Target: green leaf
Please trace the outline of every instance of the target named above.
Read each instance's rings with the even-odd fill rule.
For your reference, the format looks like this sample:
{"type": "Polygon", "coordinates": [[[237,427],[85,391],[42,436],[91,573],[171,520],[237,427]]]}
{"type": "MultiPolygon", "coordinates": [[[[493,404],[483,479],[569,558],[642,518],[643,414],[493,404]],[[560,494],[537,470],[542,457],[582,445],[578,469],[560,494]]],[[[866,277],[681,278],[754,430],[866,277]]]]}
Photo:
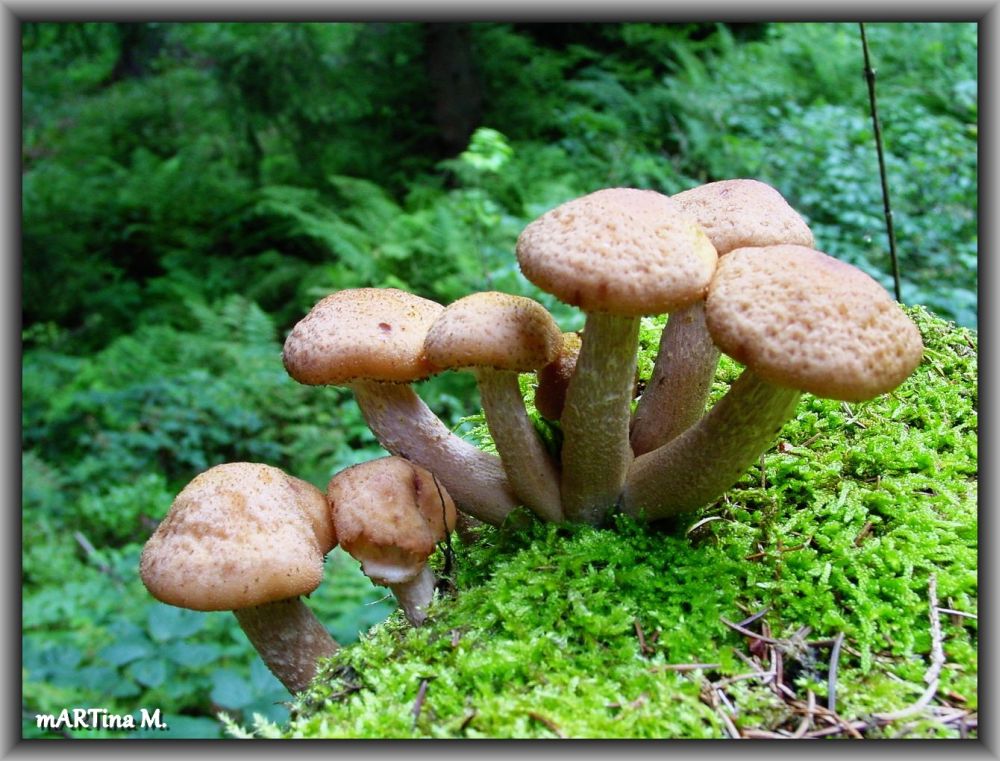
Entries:
{"type": "Polygon", "coordinates": [[[251,685],[240,675],[231,669],[221,669],[212,673],[213,686],[211,692],[211,700],[217,705],[225,708],[240,709],[249,704],[255,699],[251,685]]]}
{"type": "Polygon", "coordinates": [[[98,657],[114,666],[122,666],[151,654],[153,649],[151,644],[147,641],[132,641],[130,642],[116,642],[104,648],[98,653],[98,657]]]}
{"type": "Polygon", "coordinates": [[[193,611],[158,603],[151,606],[147,618],[148,629],[151,636],[155,641],[161,642],[188,637],[201,629],[205,621],[205,613],[193,611]]]}
{"type": "Polygon", "coordinates": [[[186,668],[196,668],[205,666],[216,661],[221,655],[221,648],[215,643],[194,643],[179,641],[166,644],[161,650],[162,654],[170,661],[186,668]]]}
{"type": "Polygon", "coordinates": [[[147,687],[154,688],[158,687],[166,680],[168,673],[168,665],[165,659],[159,658],[154,659],[138,661],[132,664],[128,670],[132,677],[139,683],[147,687]]]}

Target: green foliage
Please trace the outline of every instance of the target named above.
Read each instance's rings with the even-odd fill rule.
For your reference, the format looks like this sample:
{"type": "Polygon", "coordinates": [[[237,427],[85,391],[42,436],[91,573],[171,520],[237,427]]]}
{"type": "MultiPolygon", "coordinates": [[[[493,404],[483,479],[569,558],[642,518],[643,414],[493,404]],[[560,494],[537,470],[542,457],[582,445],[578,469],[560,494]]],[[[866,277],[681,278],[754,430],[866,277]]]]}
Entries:
{"type": "MultiPolygon", "coordinates": [[[[704,178],[755,177],[778,187],[809,221],[820,249],[859,266],[891,288],[880,184],[866,89],[861,72],[863,58],[856,24],[787,24],[771,26],[764,40],[738,45],[721,29],[716,48],[702,58],[686,57],[670,89],[670,100],[681,129],[677,139],[684,158],[683,170],[704,178]]],[[[977,217],[976,85],[977,65],[975,24],[867,24],[870,47],[878,73],[876,82],[905,303],[922,303],[966,325],[976,325],[977,217]]]]}
{"type": "MultiPolygon", "coordinates": [[[[500,529],[482,528],[477,543],[458,548],[456,596],[435,602],[428,626],[413,630],[397,615],[333,658],[324,674],[295,703],[292,723],[284,730],[260,721],[256,731],[288,737],[393,737],[544,738],[560,732],[570,737],[725,737],[722,719],[703,699],[709,680],[724,684],[741,726],[769,729],[799,724],[768,685],[747,678],[748,640],[725,624],[762,609],[773,637],[786,638],[809,626],[805,645],[784,651],[785,676],[803,699],[808,687],[820,703],[826,696],[830,644],[814,644],[843,633],[845,646],[838,659],[838,714],[848,720],[906,707],[922,694],[931,646],[928,601],[929,576],[936,576],[939,605],[966,612],[973,617],[941,616],[946,659],[940,688],[976,709],[977,593],[977,341],[975,333],[958,329],[918,309],[911,311],[928,345],[927,357],[912,377],[893,393],[864,404],[850,405],[807,397],[773,449],[719,502],[670,526],[648,527],[619,516],[613,531],[524,521],[500,529]],[[426,679],[426,694],[418,718],[413,719],[416,694],[426,679]],[[701,663],[700,669],[672,671],[669,665],[701,663]]],[[[940,724],[927,718],[911,726],[887,725],[876,736],[949,736],[940,724]]],[[[719,378],[731,377],[738,369],[729,361],[719,378]]]]}

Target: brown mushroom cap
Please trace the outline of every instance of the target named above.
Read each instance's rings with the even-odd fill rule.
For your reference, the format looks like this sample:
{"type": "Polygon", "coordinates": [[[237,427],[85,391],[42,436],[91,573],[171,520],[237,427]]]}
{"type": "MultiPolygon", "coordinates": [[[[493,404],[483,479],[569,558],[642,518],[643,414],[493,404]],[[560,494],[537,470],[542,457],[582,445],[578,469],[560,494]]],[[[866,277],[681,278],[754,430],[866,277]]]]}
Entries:
{"type": "Polygon", "coordinates": [[[454,502],[429,471],[400,457],[390,456],[352,466],[335,475],[328,485],[328,499],[341,546],[362,563],[364,573],[379,584],[398,584],[414,578],[422,569],[438,543],[454,528],[456,517],[454,502]]]}
{"type": "Polygon", "coordinates": [[[343,385],[359,379],[392,382],[412,382],[428,377],[433,371],[421,354],[427,330],[444,308],[439,304],[394,288],[361,288],[340,291],[324,298],[295,326],[285,341],[283,359],[287,372],[299,382],[312,385],[343,385]]]}
{"type": "Polygon", "coordinates": [[[194,479],[178,494],[168,513],[144,547],[140,562],[140,577],[153,596],[166,603],[195,610],[235,610],[302,595],[313,591],[321,581],[324,557],[337,543],[324,494],[318,489],[271,466],[253,463],[230,463],[211,468],[194,479]]]}
{"type": "Polygon", "coordinates": [[[562,340],[560,330],[552,317],[542,305],[529,298],[497,292],[480,292],[461,298],[444,309],[429,330],[424,345],[426,359],[437,368],[448,369],[483,367],[516,372],[529,372],[545,366],[557,356],[562,340]]]}
{"type": "Polygon", "coordinates": [[[706,302],[706,318],[709,331],[720,349],[774,385],[806,391],[822,397],[848,401],[867,400],[896,387],[912,372],[922,357],[922,340],[918,330],[881,285],[859,269],[813,249],[794,245],[736,249],[721,259],[706,302]]]}
{"type": "Polygon", "coordinates": [[[672,200],[695,219],[706,233],[720,256],[740,247],[760,247],[781,244],[795,244],[811,247],[815,244],[813,234],[801,217],[775,188],[760,181],[749,179],[732,179],[705,184],[671,196],[672,200]]]}
{"type": "Polygon", "coordinates": [[[544,417],[550,420],[560,420],[565,402],[566,391],[575,369],[582,342],[579,332],[568,332],[562,334],[562,345],[559,353],[555,359],[537,372],[537,384],[534,401],[537,411],[544,417]]]}
{"type": "Polygon", "coordinates": [[[601,190],[560,205],[529,224],[519,236],[516,253],[523,274],[538,287],[587,312],[601,312],[634,317],[672,311],[703,298],[718,259],[713,246],[694,220],[668,197],[654,191],[623,188],[601,190]]]}

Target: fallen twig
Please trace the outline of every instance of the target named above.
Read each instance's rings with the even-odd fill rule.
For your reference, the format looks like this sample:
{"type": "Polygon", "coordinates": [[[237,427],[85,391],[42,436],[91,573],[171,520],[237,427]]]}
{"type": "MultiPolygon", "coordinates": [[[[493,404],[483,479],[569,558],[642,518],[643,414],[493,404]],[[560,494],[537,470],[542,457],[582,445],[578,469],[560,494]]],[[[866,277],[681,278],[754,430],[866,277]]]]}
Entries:
{"type": "Polygon", "coordinates": [[[413,726],[415,727],[417,723],[425,700],[428,684],[428,679],[421,679],[421,683],[411,712],[413,716],[413,726]]]}
{"type": "Polygon", "coordinates": [[[562,739],[566,739],[566,736],[556,723],[550,719],[534,711],[527,712],[529,717],[541,723],[557,736],[562,739]]]}
{"type": "Polygon", "coordinates": [[[934,697],[938,689],[940,672],[945,662],[938,606],[937,593],[936,574],[931,574],[928,584],[928,593],[930,604],[931,664],[924,677],[927,687],[921,696],[910,706],[894,712],[875,714],[874,718],[883,722],[889,722],[912,716],[922,711],[934,697]]]}
{"type": "Polygon", "coordinates": [[[831,652],[828,673],[828,709],[832,712],[836,712],[836,700],[837,682],[840,650],[843,642],[844,636],[843,632],[840,632],[835,639],[831,652]]]}
{"type": "Polygon", "coordinates": [[[686,672],[697,670],[712,670],[720,668],[722,664],[716,663],[683,663],[679,664],[663,664],[651,667],[648,671],[655,673],[663,671],[686,672]]]}
{"type": "Polygon", "coordinates": [[[745,636],[770,644],[780,644],[782,641],[765,636],[754,632],[738,624],[732,622],[723,617],[720,616],[720,620],[726,625],[745,636]]]}

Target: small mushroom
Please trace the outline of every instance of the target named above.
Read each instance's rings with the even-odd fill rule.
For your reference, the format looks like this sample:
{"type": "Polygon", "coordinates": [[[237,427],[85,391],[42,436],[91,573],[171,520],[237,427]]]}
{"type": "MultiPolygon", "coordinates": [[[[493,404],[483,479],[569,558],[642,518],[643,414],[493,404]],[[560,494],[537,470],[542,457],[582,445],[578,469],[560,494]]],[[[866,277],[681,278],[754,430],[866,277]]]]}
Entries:
{"type": "Polygon", "coordinates": [[[328,485],[328,497],[332,518],[342,547],[362,564],[362,570],[373,582],[390,587],[408,620],[416,627],[426,619],[426,610],[433,598],[436,578],[426,562],[436,547],[454,528],[456,520],[455,503],[429,471],[400,457],[391,456],[352,466],[335,475],[328,485]]]}
{"type": "Polygon", "coordinates": [[[634,516],[644,513],[650,521],[709,505],[731,487],[777,436],[784,423],[793,416],[801,392],[844,401],[864,401],[895,388],[909,376],[922,358],[922,339],[916,327],[882,287],[861,270],[813,249],[794,245],[735,249],[721,260],[706,302],[707,326],[720,349],[747,367],[725,396],[694,426],[664,445],[635,459],[623,493],[623,510],[634,516]]]}
{"type": "Polygon", "coordinates": [[[231,463],[214,467],[194,478],[175,499],[169,511],[145,545],[140,560],[140,577],[151,594],[164,603],[201,611],[231,610],[269,669],[293,693],[306,688],[314,674],[318,659],[331,656],[339,646],[299,597],[314,591],[321,581],[324,557],[337,543],[325,496],[320,490],[273,467],[254,463],[231,463]]]}
{"type": "Polygon", "coordinates": [[[452,494],[462,510],[487,523],[498,524],[519,504],[498,457],[483,451],[451,432],[408,385],[436,372],[423,356],[423,345],[428,329],[445,307],[397,289],[362,288],[339,291],[321,300],[293,329],[284,343],[283,360],[288,373],[296,380],[304,384],[349,386],[370,428],[384,449],[434,471],[452,494]]]}
{"type": "Polygon", "coordinates": [[[574,375],[569,384],[561,420],[563,435],[561,491],[564,510],[568,518],[598,525],[617,503],[632,456],[628,441],[640,316],[673,311],[703,298],[716,264],[717,255],[702,230],[667,197],[653,191],[612,187],[568,202],[542,215],[526,227],[517,241],[517,257],[523,274],[537,286],[586,312],[585,329],[574,375]]]}
{"type": "Polygon", "coordinates": [[[518,373],[536,371],[554,360],[562,343],[562,335],[554,320],[541,304],[528,298],[495,292],[480,292],[461,298],[445,308],[429,329],[424,345],[425,358],[438,369],[472,370],[476,376],[487,424],[514,492],[523,504],[545,520],[557,522],[562,519],[558,467],[546,449],[526,411],[519,387],[518,373]]]}
{"type": "Polygon", "coordinates": [[[562,334],[562,341],[559,353],[554,360],[538,371],[536,375],[537,381],[534,400],[537,411],[548,420],[558,421],[561,417],[565,402],[566,390],[574,372],[582,343],[580,334],[576,332],[567,332],[562,334]]]}
{"type": "MultiPolygon", "coordinates": [[[[705,412],[708,396],[718,363],[719,353],[705,326],[704,301],[700,300],[671,314],[662,335],[658,355],[650,378],[636,408],[630,438],[634,455],[639,456],[666,443],[696,422],[705,412]]],[[[813,247],[813,233],[775,188],[756,180],[734,179],[705,184],[677,194],[671,197],[685,212],[692,216],[707,234],[720,258],[737,248],[770,246],[785,243],[813,247]]]]}

